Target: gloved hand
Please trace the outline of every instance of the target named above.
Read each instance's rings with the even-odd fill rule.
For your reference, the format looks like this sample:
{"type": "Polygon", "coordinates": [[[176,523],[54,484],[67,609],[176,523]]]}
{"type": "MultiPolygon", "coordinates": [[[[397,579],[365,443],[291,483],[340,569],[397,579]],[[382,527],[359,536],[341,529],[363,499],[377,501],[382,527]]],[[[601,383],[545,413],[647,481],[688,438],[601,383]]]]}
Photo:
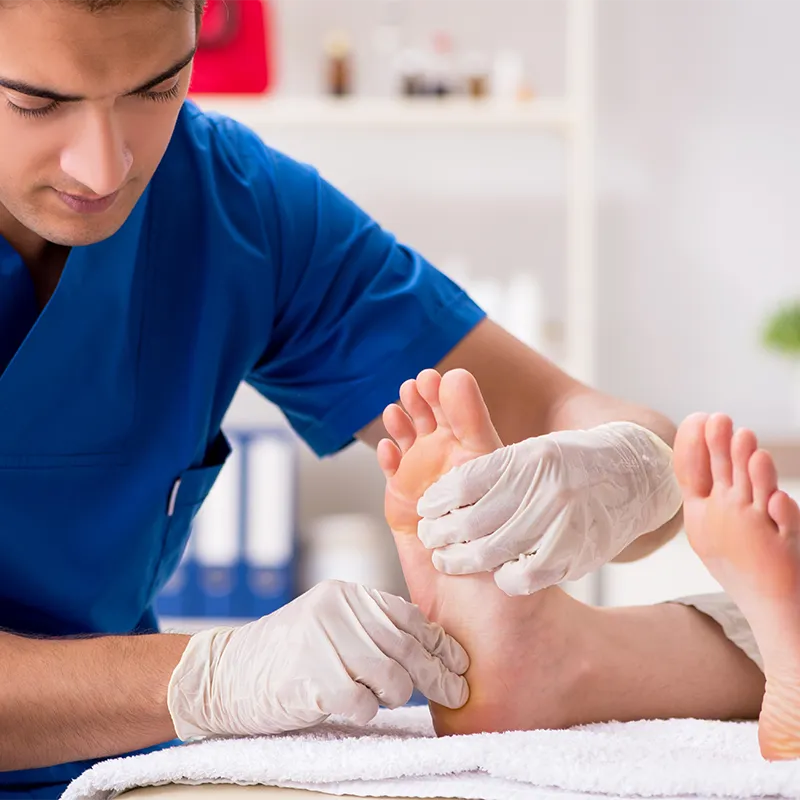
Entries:
{"type": "Polygon", "coordinates": [[[428,621],[418,607],[395,596],[352,583],[325,581],[274,613],[240,627],[220,627],[194,634],[172,674],[168,689],[168,707],[179,739],[203,736],[272,734],[313,726],[335,713],[362,725],[376,715],[380,703],[393,709],[409,700],[415,686],[430,699],[449,708],[460,708],[468,698],[468,687],[463,675],[469,665],[464,649],[437,624],[428,621]]]}
{"type": "Polygon", "coordinates": [[[434,550],[432,560],[437,569],[450,575],[493,571],[496,584],[508,595],[529,594],[565,580],[577,580],[614,558],[640,535],[657,529],[677,514],[683,500],[673,472],[672,449],[651,431],[631,422],[613,422],[588,430],[563,431],[529,439],[500,449],[451,470],[430,487],[418,502],[418,536],[427,548],[434,550]]]}

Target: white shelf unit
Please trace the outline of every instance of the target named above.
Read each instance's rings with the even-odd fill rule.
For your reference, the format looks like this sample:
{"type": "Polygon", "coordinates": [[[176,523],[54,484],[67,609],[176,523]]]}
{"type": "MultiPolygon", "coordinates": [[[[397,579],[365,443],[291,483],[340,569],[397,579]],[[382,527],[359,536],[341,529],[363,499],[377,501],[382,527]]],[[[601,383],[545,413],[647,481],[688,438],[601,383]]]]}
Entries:
{"type": "MultiPolygon", "coordinates": [[[[567,0],[565,37],[566,95],[559,98],[537,98],[526,101],[501,101],[490,98],[476,99],[452,98],[304,98],[220,96],[198,96],[194,99],[203,110],[217,111],[240,121],[268,140],[271,134],[293,128],[300,131],[351,130],[383,132],[401,130],[524,130],[534,136],[543,132],[563,136],[567,156],[566,183],[566,284],[565,355],[562,366],[575,377],[591,385],[595,380],[596,221],[595,216],[594,87],[596,0],[567,0]]],[[[601,576],[594,575],[566,588],[586,602],[601,603],[601,576]]]]}
{"type": "Polygon", "coordinates": [[[526,101],[498,101],[490,99],[442,98],[370,98],[348,97],[272,98],[250,99],[246,97],[205,95],[194,98],[204,110],[213,110],[242,121],[255,130],[266,134],[278,128],[298,128],[306,130],[354,129],[380,130],[427,129],[463,130],[467,129],[536,130],[570,133],[573,121],[571,107],[559,98],[543,98],[526,101]]]}
{"type": "Polygon", "coordinates": [[[239,120],[266,139],[274,132],[295,128],[301,131],[354,130],[379,132],[401,130],[523,130],[535,135],[541,132],[560,134],[567,145],[567,194],[566,346],[565,369],[581,380],[591,383],[595,380],[595,210],[594,187],[594,102],[595,0],[566,0],[567,16],[565,41],[567,92],[562,98],[541,98],[525,101],[453,98],[403,98],[261,97],[198,95],[194,99],[203,110],[216,111],[239,120]]]}

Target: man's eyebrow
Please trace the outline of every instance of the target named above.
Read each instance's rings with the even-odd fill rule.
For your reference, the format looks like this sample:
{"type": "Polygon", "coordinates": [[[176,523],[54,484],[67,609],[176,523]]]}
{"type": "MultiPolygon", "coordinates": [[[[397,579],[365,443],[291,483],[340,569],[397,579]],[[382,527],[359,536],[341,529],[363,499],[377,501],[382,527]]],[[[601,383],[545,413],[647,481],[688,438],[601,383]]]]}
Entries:
{"type": "Polygon", "coordinates": [[[128,94],[135,94],[147,91],[174,76],[178,73],[194,58],[197,47],[195,46],[188,54],[162,73],[144,84],[129,92],[128,94]]]}
{"type": "MultiPolygon", "coordinates": [[[[87,98],[77,95],[67,95],[42,87],[38,87],[22,82],[0,78],[0,86],[25,95],[65,103],[82,101],[87,98]]],[[[177,74],[191,61],[195,54],[196,46],[191,52],[160,74],[142,85],[126,93],[127,96],[145,92],[177,74]]]]}

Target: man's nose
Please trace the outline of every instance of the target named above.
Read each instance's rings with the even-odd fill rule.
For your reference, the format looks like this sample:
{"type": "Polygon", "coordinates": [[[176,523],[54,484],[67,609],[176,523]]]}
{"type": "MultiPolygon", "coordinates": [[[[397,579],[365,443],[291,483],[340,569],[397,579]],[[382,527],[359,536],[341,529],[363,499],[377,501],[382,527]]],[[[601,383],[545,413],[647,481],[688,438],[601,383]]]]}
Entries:
{"type": "Polygon", "coordinates": [[[62,151],[61,162],[61,169],[72,179],[100,197],[114,193],[122,186],[132,166],[133,158],[123,139],[118,123],[112,111],[105,109],[91,109],[82,117],[81,125],[69,145],[62,151]]]}

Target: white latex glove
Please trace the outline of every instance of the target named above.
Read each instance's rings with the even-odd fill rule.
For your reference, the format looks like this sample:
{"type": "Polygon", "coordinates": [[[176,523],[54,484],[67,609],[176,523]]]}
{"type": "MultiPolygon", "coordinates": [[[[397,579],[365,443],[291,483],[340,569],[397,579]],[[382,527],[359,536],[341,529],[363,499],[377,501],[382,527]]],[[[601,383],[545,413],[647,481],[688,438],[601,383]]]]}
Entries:
{"type": "Polygon", "coordinates": [[[577,580],[614,558],[640,535],[657,529],[677,514],[683,500],[673,472],[672,449],[651,431],[631,422],[613,422],[588,430],[554,432],[505,447],[451,470],[428,489],[418,503],[418,536],[428,549],[433,549],[432,561],[438,570],[452,575],[493,571],[496,584],[508,595],[529,594],[565,580],[577,580]]]}
{"type": "Polygon", "coordinates": [[[178,737],[184,740],[200,736],[273,734],[313,726],[335,713],[363,725],[375,716],[380,703],[393,709],[407,702],[415,686],[428,698],[451,709],[463,706],[469,694],[464,674],[469,660],[463,648],[438,625],[427,620],[419,608],[401,598],[353,583],[325,581],[274,613],[240,627],[219,627],[194,634],[172,675],[168,689],[168,706],[178,737]]]}

